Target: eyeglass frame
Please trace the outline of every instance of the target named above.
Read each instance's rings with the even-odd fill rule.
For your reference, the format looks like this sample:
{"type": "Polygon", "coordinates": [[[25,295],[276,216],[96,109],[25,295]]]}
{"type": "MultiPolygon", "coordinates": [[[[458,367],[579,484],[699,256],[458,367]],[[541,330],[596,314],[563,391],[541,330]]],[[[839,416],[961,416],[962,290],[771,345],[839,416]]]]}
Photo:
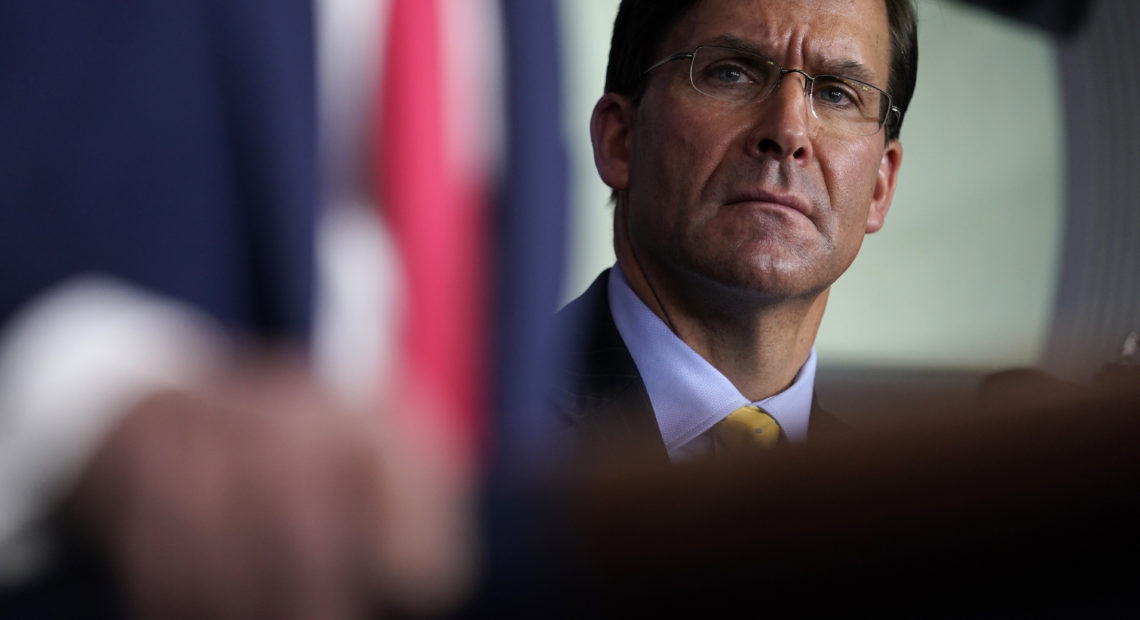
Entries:
{"type": "MultiPolygon", "coordinates": [[[[887,100],[886,111],[878,121],[878,128],[867,136],[874,135],[887,126],[888,118],[901,118],[901,110],[893,104],[893,99],[887,91],[865,81],[831,74],[823,74],[811,75],[801,69],[786,68],[774,59],[752,51],[730,46],[703,44],[688,52],[679,52],[668,56],[653,64],[642,73],[643,77],[660,67],[676,60],[685,59],[690,61],[688,74],[690,86],[704,96],[723,101],[724,100],[700,90],[694,82],[693,73],[696,55],[703,48],[730,50],[764,59],[776,67],[780,76],[774,81],[772,86],[764,96],[748,103],[756,103],[764,101],[779,89],[784,76],[790,73],[798,73],[805,77],[804,94],[809,95],[814,89],[815,80],[821,77],[853,82],[869,87],[881,93],[887,100]]],[[[817,117],[813,103],[808,102],[813,116],[817,117]]]]}

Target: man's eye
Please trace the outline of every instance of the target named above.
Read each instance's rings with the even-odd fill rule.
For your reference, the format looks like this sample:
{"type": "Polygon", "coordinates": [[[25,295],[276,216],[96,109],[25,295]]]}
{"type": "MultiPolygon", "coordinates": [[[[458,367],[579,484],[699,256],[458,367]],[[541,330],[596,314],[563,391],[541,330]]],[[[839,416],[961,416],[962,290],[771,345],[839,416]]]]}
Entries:
{"type": "Polygon", "coordinates": [[[858,106],[860,102],[860,98],[854,89],[841,82],[832,81],[822,84],[817,84],[814,90],[816,99],[820,102],[836,107],[841,107],[858,106]]]}
{"type": "Polygon", "coordinates": [[[832,87],[827,87],[820,90],[819,97],[825,102],[837,105],[841,105],[850,101],[850,96],[840,88],[832,87]]]}
{"type": "Polygon", "coordinates": [[[717,81],[724,83],[737,83],[745,81],[749,79],[745,71],[738,66],[732,65],[721,65],[713,68],[712,73],[717,81]]]}

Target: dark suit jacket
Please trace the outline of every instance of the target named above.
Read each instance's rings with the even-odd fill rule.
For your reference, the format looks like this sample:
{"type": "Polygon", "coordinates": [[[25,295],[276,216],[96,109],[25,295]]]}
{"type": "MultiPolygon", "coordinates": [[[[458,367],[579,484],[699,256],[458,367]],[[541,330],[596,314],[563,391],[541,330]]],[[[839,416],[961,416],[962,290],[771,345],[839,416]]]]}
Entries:
{"type": "Polygon", "coordinates": [[[311,4],[306,0],[169,0],[61,0],[50,2],[2,2],[0,11],[0,222],[0,323],[40,291],[75,274],[101,272],[191,304],[236,331],[272,339],[304,340],[309,332],[313,286],[314,223],[317,201],[316,124],[311,4]]]}
{"type": "MultiPolygon", "coordinates": [[[[271,340],[305,341],[311,328],[317,184],[312,5],[306,0],[58,0],[55,2],[0,2],[0,251],[0,327],[37,293],[77,274],[101,272],[191,304],[234,331],[271,340]]],[[[115,591],[100,561],[64,544],[68,551],[44,579],[15,592],[0,591],[0,618],[104,618],[120,616],[115,591]]]]}
{"type": "MultiPolygon", "coordinates": [[[[609,270],[605,270],[587,290],[558,313],[557,322],[563,333],[565,369],[559,374],[551,396],[554,411],[564,424],[572,429],[576,446],[587,453],[598,451],[621,452],[632,446],[645,451],[653,458],[668,459],[646,389],[635,364],[614,323],[610,312],[607,286],[609,270]]],[[[849,427],[818,405],[818,398],[813,398],[809,429],[811,438],[840,436],[850,432],[849,427]]]]}

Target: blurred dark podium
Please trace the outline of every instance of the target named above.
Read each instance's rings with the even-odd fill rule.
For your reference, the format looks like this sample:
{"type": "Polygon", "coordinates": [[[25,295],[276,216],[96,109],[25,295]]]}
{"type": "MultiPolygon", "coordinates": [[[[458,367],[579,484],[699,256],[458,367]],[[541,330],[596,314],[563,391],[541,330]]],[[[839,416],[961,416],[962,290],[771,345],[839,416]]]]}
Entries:
{"type": "MultiPolygon", "coordinates": [[[[464,607],[444,617],[476,618],[708,617],[901,617],[913,618],[1138,617],[1140,606],[1140,388],[1134,374],[1107,390],[1074,390],[1014,373],[984,385],[979,407],[927,415],[937,402],[899,403],[891,429],[729,459],[670,466],[639,458],[637,446],[559,476],[542,476],[537,485],[492,497],[485,518],[490,530],[483,584],[464,607]]],[[[79,555],[56,574],[26,591],[0,596],[0,618],[94,618],[123,617],[112,579],[98,559],[79,555]]],[[[379,610],[378,618],[424,617],[391,607],[379,610]]]]}
{"type": "Polygon", "coordinates": [[[561,597],[574,602],[568,608],[553,604],[546,611],[564,610],[569,617],[696,613],[701,616],[1092,617],[1136,616],[1140,604],[1140,382],[1120,381],[1109,390],[1069,389],[1034,375],[1011,373],[983,386],[980,407],[952,416],[908,416],[908,411],[938,403],[901,404],[895,414],[899,422],[891,431],[699,464],[659,467],[622,455],[573,479],[564,508],[560,544],[570,558],[561,597]]]}

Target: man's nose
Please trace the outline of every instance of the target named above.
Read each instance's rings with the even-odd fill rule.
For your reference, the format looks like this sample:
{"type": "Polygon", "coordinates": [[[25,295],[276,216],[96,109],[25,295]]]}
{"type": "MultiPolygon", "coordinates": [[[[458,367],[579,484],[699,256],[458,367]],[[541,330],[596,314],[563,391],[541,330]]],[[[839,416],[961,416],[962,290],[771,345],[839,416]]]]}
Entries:
{"type": "Polygon", "coordinates": [[[755,104],[755,127],[749,138],[749,152],[756,157],[789,158],[801,163],[809,162],[813,155],[810,131],[811,127],[811,116],[808,78],[799,71],[791,70],[783,76],[773,92],[763,101],[755,104]]]}

